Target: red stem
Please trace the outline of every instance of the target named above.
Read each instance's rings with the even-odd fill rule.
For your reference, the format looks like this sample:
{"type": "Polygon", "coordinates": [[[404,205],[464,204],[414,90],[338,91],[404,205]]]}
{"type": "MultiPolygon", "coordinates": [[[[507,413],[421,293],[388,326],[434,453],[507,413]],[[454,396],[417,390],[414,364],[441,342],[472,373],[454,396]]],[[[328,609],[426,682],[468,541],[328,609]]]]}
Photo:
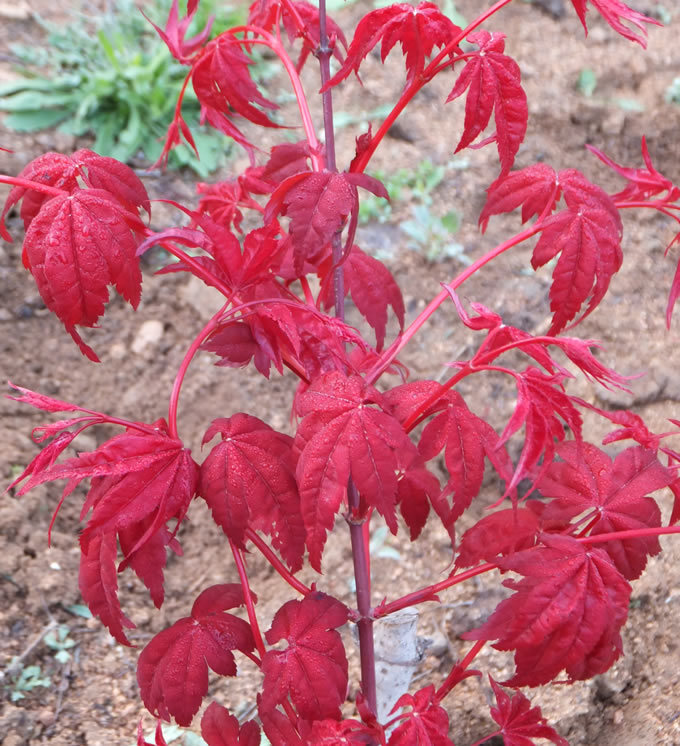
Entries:
{"type": "Polygon", "coordinates": [[[273,551],[253,529],[247,529],[245,535],[256,547],[260,551],[270,564],[288,584],[301,594],[305,596],[311,593],[312,589],[308,587],[293,575],[285,566],[273,551]]]}
{"type": "Polygon", "coordinates": [[[229,541],[231,550],[233,555],[243,590],[245,604],[255,644],[262,659],[266,652],[264,644],[257,619],[247,574],[241,551],[231,538],[229,541]]]}
{"type": "MultiPolygon", "coordinates": [[[[363,526],[365,516],[358,523],[355,519],[360,509],[360,497],[351,477],[347,489],[347,495],[349,511],[349,524],[359,617],[357,622],[361,665],[361,687],[367,704],[374,714],[377,713],[377,705],[374,644],[373,635],[373,621],[371,617],[371,588],[369,547],[365,540],[363,526]]],[[[335,298],[335,316],[344,321],[344,276],[341,262],[343,253],[340,232],[336,232],[332,241],[333,279],[335,298]]],[[[332,93],[330,89],[322,94],[323,117],[324,123],[326,163],[329,171],[337,171],[335,151],[332,93]]],[[[326,0],[319,0],[319,19],[320,41],[317,54],[320,64],[322,88],[330,78],[330,57],[333,51],[329,48],[327,33],[326,0]]]]}
{"type": "Polygon", "coordinates": [[[373,609],[372,616],[374,620],[381,618],[400,610],[423,602],[437,600],[433,597],[443,590],[476,576],[497,568],[497,564],[493,563],[487,563],[478,567],[467,570],[457,574],[451,575],[445,580],[431,585],[406,595],[388,604],[383,604],[373,609]]]}
{"type": "Polygon", "coordinates": [[[168,418],[169,430],[172,437],[178,438],[177,419],[178,401],[182,385],[188,368],[193,358],[198,351],[203,342],[215,328],[221,319],[230,301],[227,301],[212,317],[195,338],[186,353],[181,363],[175,378],[170,398],[168,418]]]}
{"type": "MultiPolygon", "coordinates": [[[[382,354],[366,377],[367,382],[371,384],[378,380],[395,359],[401,350],[427,321],[439,306],[450,296],[447,290],[442,290],[391,345],[382,354]]],[[[488,252],[458,275],[448,286],[454,290],[483,266],[512,247],[526,240],[540,231],[543,227],[538,220],[534,225],[517,234],[488,252]]]]}

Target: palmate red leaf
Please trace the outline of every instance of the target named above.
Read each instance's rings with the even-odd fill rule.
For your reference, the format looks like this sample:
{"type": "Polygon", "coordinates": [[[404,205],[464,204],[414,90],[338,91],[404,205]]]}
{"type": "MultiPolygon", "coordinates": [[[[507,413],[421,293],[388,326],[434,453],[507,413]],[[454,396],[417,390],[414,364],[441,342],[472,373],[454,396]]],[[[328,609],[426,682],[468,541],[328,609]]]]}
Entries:
{"type": "Polygon", "coordinates": [[[83,479],[91,478],[92,482],[81,513],[82,520],[91,508],[92,515],[80,538],[83,557],[81,567],[80,586],[83,597],[95,615],[99,616],[117,640],[129,645],[121,629],[122,616],[116,595],[115,561],[118,535],[126,558],[119,570],[130,564],[151,592],[154,602],[159,606],[163,596],[162,584],[166,545],[178,552],[178,546],[164,525],[173,519],[179,525],[195,492],[198,480],[198,468],[181,442],[169,436],[165,424],[159,420],[154,434],[132,428],[102,444],[96,451],[81,454],[60,464],[52,464],[53,458],[40,464],[18,492],[20,496],[39,484],[60,479],[68,480],[58,507],[83,479]]]}
{"type": "Polygon", "coordinates": [[[631,588],[603,550],[582,544],[571,537],[543,534],[540,538],[543,545],[519,552],[497,561],[501,570],[515,572],[524,576],[520,581],[506,580],[502,584],[514,591],[513,595],[501,603],[483,626],[462,636],[469,640],[499,640],[493,646],[500,650],[514,650],[516,673],[504,684],[515,687],[547,684],[565,670],[569,680],[584,680],[607,670],[623,652],[620,631],[627,617],[631,588]]]}
{"type": "MultiPolygon", "coordinates": [[[[80,149],[70,156],[49,152],[33,160],[20,172],[18,177],[64,190],[70,194],[79,188],[78,178],[82,178],[90,187],[105,190],[129,211],[134,212],[141,207],[149,213],[150,202],[145,188],[139,178],[130,167],[112,158],[101,156],[88,149],[80,149]]],[[[4,218],[13,206],[23,200],[20,213],[26,230],[43,205],[51,199],[51,195],[21,186],[14,186],[9,194],[0,217],[0,229],[4,224],[4,218]]]]}
{"type": "Polygon", "coordinates": [[[269,740],[272,746],[308,746],[308,744],[304,743],[298,732],[287,716],[277,708],[263,708],[262,695],[257,694],[258,712],[264,733],[269,740]]]}
{"type": "Polygon", "coordinates": [[[446,499],[442,497],[439,480],[425,467],[424,460],[415,454],[407,454],[401,465],[401,470],[398,475],[397,500],[402,517],[409,529],[411,541],[415,541],[420,534],[426,522],[431,504],[443,522],[448,514],[449,507],[446,499]]]}
{"type": "Polygon", "coordinates": [[[289,697],[302,719],[315,720],[340,717],[340,706],[345,699],[348,681],[348,665],[341,637],[337,630],[348,621],[348,610],[343,604],[331,597],[316,591],[300,601],[289,601],[278,610],[265,637],[270,646],[282,640],[289,642],[285,650],[268,650],[261,661],[264,680],[260,710],[270,711],[289,697]]]}
{"type": "Polygon", "coordinates": [[[208,746],[259,746],[261,740],[259,726],[252,720],[245,722],[241,727],[237,718],[229,713],[227,709],[213,701],[205,711],[201,719],[201,736],[208,746]]]}
{"type": "Polygon", "coordinates": [[[393,731],[388,742],[388,746],[412,746],[416,744],[423,746],[453,746],[453,742],[448,738],[449,724],[449,718],[445,709],[441,707],[436,696],[434,685],[430,685],[418,691],[414,694],[404,694],[396,702],[392,712],[404,707],[413,708],[406,716],[402,716],[402,721],[393,731]]]}
{"type": "Polygon", "coordinates": [[[490,675],[489,679],[495,695],[497,706],[489,708],[491,715],[501,728],[504,746],[534,746],[534,737],[548,740],[557,746],[569,746],[568,741],[562,737],[550,726],[542,715],[540,706],[531,707],[531,702],[521,691],[515,691],[511,698],[490,675]]]}
{"type": "Polygon", "coordinates": [[[476,146],[480,147],[491,142],[496,142],[503,174],[509,171],[526,132],[528,117],[527,97],[521,86],[521,76],[519,67],[515,61],[504,53],[504,34],[479,31],[468,36],[468,41],[479,46],[479,52],[469,59],[459,76],[446,102],[452,101],[460,96],[467,90],[464,132],[456,148],[456,153],[470,145],[487,127],[493,110],[497,131],[476,146]]]}
{"type": "Polygon", "coordinates": [[[551,376],[544,374],[532,366],[528,366],[526,370],[520,373],[513,373],[517,383],[517,402],[512,416],[500,437],[500,442],[504,443],[524,424],[525,431],[523,448],[511,480],[506,486],[506,494],[510,493],[522,479],[531,475],[531,470],[542,460],[538,476],[534,477],[534,483],[551,463],[555,452],[555,441],[562,442],[566,435],[563,423],[567,425],[579,442],[581,439],[582,419],[571,398],[563,389],[564,375],[558,374],[551,376]]]}
{"type": "MultiPolygon", "coordinates": [[[[70,195],[54,197],[43,204],[27,230],[24,245],[24,262],[32,274],[45,305],[56,314],[77,343],[80,339],[75,331],[75,325],[93,327],[103,312],[109,297],[108,284],[112,285],[135,309],[140,301],[142,278],[136,251],[144,226],[137,216],[127,211],[109,192],[99,189],[76,189],[70,195]]],[[[96,356],[83,342],[80,349],[92,359],[97,360],[96,356]]]]}
{"type": "Polygon", "coordinates": [[[199,492],[211,509],[214,519],[228,537],[243,547],[245,530],[249,528],[262,531],[271,537],[274,548],[278,550],[293,572],[301,568],[305,542],[305,530],[300,512],[300,500],[295,479],[291,449],[293,439],[274,430],[257,418],[244,414],[237,414],[231,417],[214,420],[204,436],[204,444],[219,434],[222,440],[214,447],[201,466],[201,479],[199,492]]]}
{"type": "MultiPolygon", "coordinates": [[[[645,24],[662,25],[660,22],[633,9],[619,0],[589,0],[593,7],[598,10],[608,24],[618,33],[630,40],[638,43],[646,49],[647,30],[645,24]],[[622,22],[626,21],[639,30],[638,33],[622,22]]],[[[587,35],[586,15],[587,11],[587,0],[571,0],[587,35]]]]}
{"type": "Polygon", "coordinates": [[[244,604],[242,587],[238,584],[214,585],[203,591],[194,602],[190,616],[183,618],[153,637],[143,650],[138,660],[137,679],[144,704],[151,713],[168,721],[172,715],[179,725],[188,726],[196,713],[208,689],[208,668],[223,676],[236,676],[236,666],[232,650],[250,653],[255,647],[249,623],[226,611],[244,604]]]}
{"type": "Polygon", "coordinates": [[[459,393],[450,391],[446,395],[447,408],[432,419],[424,429],[418,447],[421,456],[427,461],[434,458],[445,448],[445,464],[450,475],[441,499],[453,494],[452,506],[446,505],[444,516],[438,502],[435,507],[449,533],[453,537],[455,522],[469,506],[482,487],[486,456],[504,478],[509,478],[512,472],[512,466],[508,455],[498,435],[490,425],[470,411],[459,393]]]}
{"type": "MultiPolygon", "coordinates": [[[[383,62],[396,44],[400,43],[404,54],[407,74],[407,83],[412,82],[424,69],[426,59],[431,55],[434,48],[443,48],[460,33],[461,29],[457,26],[431,2],[420,2],[417,7],[404,3],[398,3],[371,11],[363,17],[357,26],[344,63],[340,69],[322,90],[326,90],[344,80],[352,71],[357,72],[363,60],[376,45],[381,41],[381,58],[383,62]]],[[[459,52],[458,47],[454,47],[451,52],[459,52]]]]}
{"type": "Polygon", "coordinates": [[[334,234],[343,227],[348,217],[352,215],[352,223],[356,224],[358,209],[358,196],[357,187],[361,187],[380,197],[389,198],[386,189],[379,181],[365,174],[324,172],[302,172],[289,177],[277,187],[265,208],[264,219],[266,224],[280,214],[290,217],[289,232],[292,240],[296,272],[300,272],[305,261],[314,263],[320,261],[334,234]]]}
{"type": "Polygon", "coordinates": [[[307,545],[312,566],[319,571],[327,531],[331,529],[344,497],[350,475],[363,499],[381,513],[393,533],[397,532],[396,505],[400,467],[410,453],[418,453],[397,420],[386,411],[381,394],[359,376],[347,377],[337,371],[319,376],[297,400],[297,410],[302,419],[296,435],[295,446],[300,455],[297,466],[297,478],[300,491],[302,515],[307,533],[307,545]]]}
{"type": "MultiPolygon", "coordinates": [[[[675,478],[674,473],[660,463],[655,452],[639,446],[629,448],[620,453],[613,462],[607,454],[592,444],[568,442],[558,447],[557,453],[563,461],[552,464],[537,485],[544,496],[553,498],[546,508],[544,516],[547,520],[568,520],[586,511],[591,516],[590,535],[629,530],[661,527],[661,512],[655,500],[646,495],[671,484],[675,478]]],[[[627,580],[638,579],[646,565],[648,556],[659,554],[661,547],[657,537],[642,537],[603,542],[599,547],[609,555],[614,565],[627,580]]]]}
{"type": "MultiPolygon", "coordinates": [[[[342,265],[345,292],[350,294],[358,310],[374,330],[376,337],[376,347],[379,352],[384,345],[388,315],[388,307],[391,306],[403,331],[405,309],[401,291],[391,273],[383,263],[367,254],[354,245],[342,265]]],[[[324,265],[320,275],[324,289],[321,298],[325,308],[331,308],[335,301],[332,268],[332,263],[329,259],[324,265]]]]}
{"type": "Polygon", "coordinates": [[[467,567],[475,565],[481,561],[492,562],[500,555],[504,556],[533,546],[540,527],[539,519],[535,512],[523,507],[518,507],[497,511],[484,517],[464,533],[460,542],[455,563],[457,567],[467,567]]]}
{"type": "Polygon", "coordinates": [[[254,63],[242,50],[242,43],[231,32],[224,32],[206,45],[203,51],[193,64],[192,71],[192,83],[203,113],[211,123],[229,135],[233,135],[231,129],[237,129],[230,122],[235,113],[262,127],[279,127],[267,115],[264,110],[273,110],[279,108],[276,104],[264,97],[251,77],[249,67],[254,63]],[[231,124],[231,128],[225,127],[226,123],[231,124]]]}
{"type": "Polygon", "coordinates": [[[550,290],[551,310],[555,313],[548,335],[556,335],[573,320],[587,300],[588,304],[579,321],[591,313],[605,295],[612,277],[620,268],[622,261],[621,243],[622,225],[619,213],[611,197],[599,187],[591,183],[578,170],[568,169],[558,172],[540,163],[501,177],[489,188],[487,201],[480,217],[480,223],[484,229],[492,215],[510,211],[522,205],[522,222],[527,221],[533,215],[549,215],[540,222],[541,235],[532,254],[532,267],[537,269],[559,255],[553,274],[553,283],[550,290]],[[566,208],[550,216],[560,196],[564,197],[566,208]]]}

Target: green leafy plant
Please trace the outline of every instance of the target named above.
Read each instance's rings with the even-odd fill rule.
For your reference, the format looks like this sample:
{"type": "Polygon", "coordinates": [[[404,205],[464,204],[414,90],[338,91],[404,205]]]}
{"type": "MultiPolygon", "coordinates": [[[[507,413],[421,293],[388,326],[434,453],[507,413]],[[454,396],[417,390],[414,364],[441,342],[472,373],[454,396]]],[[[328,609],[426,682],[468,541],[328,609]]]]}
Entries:
{"type": "Polygon", "coordinates": [[[12,682],[8,688],[10,692],[10,698],[13,703],[25,698],[26,694],[39,687],[46,688],[51,686],[51,679],[43,674],[40,665],[30,665],[20,669],[17,675],[12,678],[12,682]]]}
{"type": "Polygon", "coordinates": [[[454,258],[466,264],[471,262],[465,254],[463,245],[450,239],[458,231],[460,224],[460,216],[456,211],[449,211],[442,218],[432,213],[426,204],[417,204],[412,206],[413,219],[404,221],[399,224],[401,230],[409,237],[408,248],[418,251],[424,254],[428,261],[434,262],[449,258],[454,258]]]}
{"type": "MultiPolygon", "coordinates": [[[[56,126],[63,132],[79,136],[94,134],[93,150],[128,163],[139,155],[147,162],[156,162],[162,151],[162,141],[185,77],[185,69],[173,57],[138,10],[133,0],[120,0],[114,9],[93,19],[74,13],[74,21],[66,25],[56,25],[36,18],[48,34],[45,47],[11,46],[12,51],[20,63],[20,78],[0,86],[0,110],[8,113],[3,123],[10,129],[29,132],[56,126]]],[[[225,162],[231,146],[222,134],[199,127],[200,106],[190,90],[185,95],[185,117],[191,128],[199,158],[187,144],[178,148],[171,154],[170,167],[188,166],[204,178],[225,162]]],[[[201,14],[206,21],[213,10],[218,14],[215,24],[218,30],[238,23],[245,10],[222,10],[214,0],[201,6],[201,14]]],[[[155,0],[144,9],[154,20],[167,14],[168,3],[155,0]]]]}

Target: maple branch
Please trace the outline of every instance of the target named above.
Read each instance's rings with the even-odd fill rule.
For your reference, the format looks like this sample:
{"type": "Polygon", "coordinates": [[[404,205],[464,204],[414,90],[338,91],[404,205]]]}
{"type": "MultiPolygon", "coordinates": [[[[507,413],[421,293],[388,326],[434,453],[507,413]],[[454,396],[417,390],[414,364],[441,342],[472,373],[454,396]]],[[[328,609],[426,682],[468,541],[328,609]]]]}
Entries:
{"type": "Polygon", "coordinates": [[[169,431],[172,437],[178,438],[177,423],[177,415],[179,395],[189,365],[203,342],[215,328],[219,322],[227,307],[231,301],[229,299],[212,317],[195,338],[186,353],[181,363],[174,381],[173,387],[170,398],[168,417],[169,431]]]}
{"type": "Polygon", "coordinates": [[[264,657],[266,651],[257,619],[247,574],[241,551],[231,538],[229,542],[243,590],[244,602],[247,612],[253,637],[261,659],[264,657]]]}
{"type": "MultiPolygon", "coordinates": [[[[364,152],[354,163],[350,171],[355,172],[363,172],[368,164],[375,151],[391,126],[417,93],[439,72],[438,66],[443,60],[454,49],[473,31],[492,15],[513,1],[511,0],[500,0],[466,27],[444,47],[438,55],[434,57],[418,78],[405,88],[401,95],[399,100],[387,116],[364,152]]],[[[449,63],[440,69],[450,66],[449,63]]]]}
{"type": "MultiPolygon", "coordinates": [[[[383,602],[372,610],[372,618],[376,620],[400,610],[427,601],[439,601],[437,594],[443,590],[481,574],[495,569],[499,566],[494,563],[486,563],[477,567],[455,574],[450,575],[447,579],[420,589],[388,603],[383,602]]],[[[680,532],[680,526],[677,531],[680,532]]]]}
{"type": "Polygon", "coordinates": [[[289,585],[301,594],[305,596],[313,592],[313,588],[310,588],[303,583],[290,572],[275,553],[255,531],[250,528],[246,530],[245,535],[256,547],[263,555],[269,563],[289,585]]]}
{"type": "MultiPolygon", "coordinates": [[[[370,384],[375,383],[396,358],[399,353],[426,322],[435,311],[450,295],[447,289],[443,289],[426,307],[393,343],[384,351],[366,376],[366,381],[370,384]]],[[[544,226],[539,221],[532,226],[527,228],[506,241],[498,245],[461,272],[447,287],[454,290],[482,267],[509,249],[521,243],[542,230],[544,226]]]]}

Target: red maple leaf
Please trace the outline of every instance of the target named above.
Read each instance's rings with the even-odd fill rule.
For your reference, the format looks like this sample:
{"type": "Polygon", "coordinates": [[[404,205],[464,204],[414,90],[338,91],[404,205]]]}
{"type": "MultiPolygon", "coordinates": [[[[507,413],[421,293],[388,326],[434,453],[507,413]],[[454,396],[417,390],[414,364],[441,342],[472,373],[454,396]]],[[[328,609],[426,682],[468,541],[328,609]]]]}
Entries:
{"type": "MultiPolygon", "coordinates": [[[[619,0],[590,0],[591,5],[599,11],[607,23],[618,33],[630,40],[639,43],[644,49],[646,46],[647,30],[645,24],[662,25],[660,22],[634,10],[619,0]],[[637,33],[623,23],[623,19],[639,29],[639,33],[637,33]]],[[[586,14],[587,10],[587,0],[571,0],[576,11],[587,34],[586,14]]]]}
{"type": "Polygon", "coordinates": [[[169,721],[170,715],[181,725],[188,727],[208,689],[208,668],[223,676],[236,676],[236,666],[232,650],[250,653],[255,647],[249,623],[226,611],[244,604],[242,587],[238,584],[224,584],[209,587],[198,596],[192,607],[191,616],[183,618],[153,637],[143,650],[138,660],[137,679],[144,704],[151,713],[169,721]]]}
{"type": "Polygon", "coordinates": [[[516,673],[505,684],[509,686],[536,686],[550,682],[564,669],[570,680],[584,680],[607,670],[622,653],[620,629],[626,621],[631,588],[603,550],[585,546],[571,537],[543,534],[540,538],[543,545],[515,553],[497,562],[502,571],[512,571],[524,576],[520,581],[506,580],[502,584],[516,592],[500,604],[483,626],[462,636],[469,640],[499,640],[493,646],[500,650],[515,650],[516,673]]]}
{"type": "Polygon", "coordinates": [[[272,746],[308,746],[301,738],[296,728],[288,717],[277,708],[267,708],[263,707],[262,695],[257,694],[258,712],[264,733],[269,740],[272,746]]]}
{"type": "Polygon", "coordinates": [[[489,459],[503,477],[510,478],[511,464],[508,455],[498,435],[490,425],[469,410],[460,394],[451,391],[446,394],[447,407],[425,426],[418,447],[421,456],[427,461],[434,458],[445,448],[445,463],[450,475],[441,498],[453,494],[453,502],[442,519],[449,533],[453,535],[453,524],[469,506],[481,489],[485,467],[485,457],[489,459]]]}
{"type": "MultiPolygon", "coordinates": [[[[381,58],[383,62],[396,44],[400,43],[405,56],[408,84],[424,71],[425,62],[435,47],[444,47],[460,33],[461,29],[457,26],[431,2],[422,2],[416,7],[403,2],[374,10],[365,15],[357,26],[344,63],[340,69],[326,85],[322,91],[342,81],[353,71],[358,72],[361,63],[373,48],[381,41],[381,58]]],[[[452,53],[461,51],[456,47],[452,49],[452,53]]]]}
{"type": "Polygon", "coordinates": [[[255,721],[250,720],[241,725],[236,717],[230,714],[227,709],[213,701],[205,711],[201,719],[201,736],[208,746],[259,746],[261,740],[259,727],[255,721]]]}
{"type": "Polygon", "coordinates": [[[57,196],[43,203],[27,230],[24,243],[24,263],[31,272],[45,305],[56,314],[84,353],[93,360],[99,360],[93,351],[83,343],[75,330],[76,325],[93,327],[102,314],[109,298],[108,285],[112,285],[135,309],[140,301],[142,279],[136,251],[144,226],[137,216],[129,212],[107,191],[99,189],[76,189],[69,195],[57,196]]]}
{"type": "Polygon", "coordinates": [[[236,114],[256,124],[266,127],[279,127],[267,115],[264,110],[278,109],[277,105],[263,96],[250,75],[249,67],[254,63],[241,49],[242,41],[229,32],[225,32],[207,44],[194,63],[192,69],[192,81],[195,92],[201,106],[202,117],[213,126],[235,140],[248,149],[252,149],[252,145],[238,128],[231,121],[236,114]]]}
{"type": "Polygon", "coordinates": [[[489,679],[495,695],[497,706],[489,708],[491,715],[501,728],[499,732],[503,737],[504,746],[534,746],[534,738],[548,739],[557,746],[569,746],[568,741],[559,735],[546,721],[542,714],[540,706],[531,707],[531,702],[521,691],[515,691],[511,698],[490,675],[489,679]]]}
{"type": "Polygon", "coordinates": [[[83,479],[92,478],[91,485],[81,513],[82,520],[91,508],[92,514],[80,540],[83,555],[80,580],[81,592],[94,614],[100,617],[116,639],[129,645],[121,629],[122,616],[116,594],[117,584],[115,575],[116,533],[120,538],[126,561],[119,570],[130,564],[150,590],[157,605],[162,601],[162,572],[166,545],[177,550],[177,545],[165,528],[167,522],[174,519],[178,525],[183,519],[196,490],[199,469],[180,440],[168,436],[166,424],[159,420],[154,434],[132,428],[102,444],[96,451],[83,453],[54,466],[48,459],[39,471],[36,467],[19,492],[19,497],[39,484],[60,479],[68,480],[57,511],[65,499],[83,479]]]}
{"type": "Polygon", "coordinates": [[[573,319],[588,299],[588,304],[578,321],[589,315],[604,297],[612,277],[620,268],[622,261],[621,243],[622,231],[621,218],[612,198],[574,169],[567,169],[556,173],[546,165],[535,165],[501,177],[489,187],[487,202],[480,216],[480,223],[484,229],[490,216],[512,210],[522,205],[522,222],[537,214],[542,217],[537,226],[542,232],[532,254],[532,267],[537,269],[559,255],[553,274],[553,283],[550,290],[551,310],[555,313],[548,335],[556,335],[573,319]],[[560,196],[564,198],[567,207],[550,216],[560,196]]]}
{"type": "MultiPolygon", "coordinates": [[[[405,309],[401,291],[391,273],[383,263],[367,254],[354,245],[342,265],[345,292],[350,294],[358,310],[374,330],[376,337],[376,347],[379,352],[383,348],[387,324],[387,309],[391,306],[403,331],[405,309]]],[[[323,290],[320,298],[325,308],[332,307],[335,301],[332,266],[330,259],[320,268],[323,290]]]]}
{"type": "Polygon", "coordinates": [[[302,172],[289,177],[279,185],[272,195],[265,209],[264,221],[268,223],[279,214],[290,217],[289,232],[292,239],[296,271],[300,272],[305,261],[314,263],[320,261],[334,234],[343,227],[347,219],[351,214],[349,234],[353,236],[358,214],[358,196],[357,187],[361,187],[380,197],[389,198],[386,189],[379,181],[365,174],[323,171],[319,172],[302,172]]]}
{"type": "MultiPolygon", "coordinates": [[[[568,442],[559,446],[557,452],[563,462],[552,463],[537,485],[542,494],[553,499],[547,506],[544,515],[546,519],[569,520],[584,512],[588,514],[589,535],[656,527],[661,526],[661,512],[655,500],[646,495],[671,484],[676,476],[660,463],[655,452],[639,446],[629,448],[618,454],[613,462],[607,454],[592,444],[568,442]]],[[[648,556],[659,554],[661,547],[656,536],[641,537],[609,541],[596,545],[608,554],[616,567],[627,580],[638,579],[646,565],[648,556]]]]}
{"type": "Polygon", "coordinates": [[[301,569],[305,540],[305,531],[300,511],[300,504],[291,452],[292,438],[274,430],[257,418],[244,414],[236,414],[231,417],[214,420],[204,436],[204,444],[219,434],[222,440],[211,451],[201,466],[201,480],[199,492],[211,509],[214,519],[231,539],[243,546],[246,527],[260,530],[272,537],[273,544],[293,571],[301,569]]]}
{"type": "Polygon", "coordinates": [[[479,561],[494,562],[499,555],[505,556],[533,546],[540,527],[538,517],[533,511],[523,507],[519,507],[497,511],[484,517],[464,533],[459,546],[455,566],[466,567],[476,565],[479,561]]]}
{"type": "Polygon", "coordinates": [[[449,724],[449,718],[445,709],[441,707],[432,684],[412,694],[405,694],[400,697],[395,704],[392,713],[405,706],[413,709],[405,716],[400,716],[401,722],[393,731],[388,742],[388,746],[412,746],[416,744],[424,746],[452,746],[453,742],[448,738],[449,724]]]}
{"type": "Polygon", "coordinates": [[[285,638],[289,646],[284,650],[268,650],[262,658],[262,669],[264,676],[261,709],[272,710],[280,703],[290,698],[301,718],[312,720],[340,717],[340,704],[345,700],[348,680],[348,666],[343,643],[337,629],[347,622],[348,610],[343,604],[331,597],[319,592],[307,596],[301,601],[289,601],[278,610],[265,636],[268,643],[274,645],[285,638]]]}
{"type": "Polygon", "coordinates": [[[356,720],[348,719],[339,721],[334,719],[325,719],[318,721],[314,721],[307,727],[303,724],[303,733],[307,743],[316,746],[366,746],[366,744],[384,744],[384,731],[379,724],[367,725],[356,720]]]}
{"type": "Polygon", "coordinates": [[[515,61],[504,53],[504,34],[479,31],[468,36],[469,42],[479,45],[479,51],[468,60],[446,101],[455,100],[467,90],[464,130],[455,152],[469,146],[486,129],[493,110],[495,119],[496,132],[475,146],[480,147],[491,142],[496,142],[503,174],[509,171],[526,132],[528,117],[527,97],[521,86],[521,76],[519,67],[515,61]]]}
{"type": "Polygon", "coordinates": [[[327,533],[331,528],[345,494],[350,475],[363,498],[382,514],[393,533],[397,532],[396,505],[400,467],[409,452],[415,453],[416,449],[397,420],[385,411],[381,394],[359,376],[347,377],[337,371],[319,376],[297,400],[297,411],[303,418],[298,429],[295,446],[300,455],[297,466],[297,477],[300,490],[302,516],[307,530],[307,542],[312,566],[320,572],[321,556],[327,533]]]}

